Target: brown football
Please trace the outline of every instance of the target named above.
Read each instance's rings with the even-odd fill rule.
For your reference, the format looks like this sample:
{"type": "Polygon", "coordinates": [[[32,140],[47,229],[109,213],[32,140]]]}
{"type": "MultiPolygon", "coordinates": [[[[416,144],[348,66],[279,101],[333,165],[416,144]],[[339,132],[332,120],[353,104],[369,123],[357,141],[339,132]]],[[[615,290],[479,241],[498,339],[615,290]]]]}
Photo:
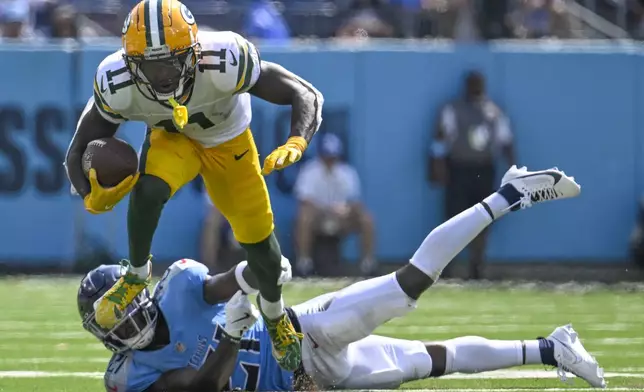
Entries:
{"type": "Polygon", "coordinates": [[[90,142],[87,146],[82,158],[82,165],[84,173],[88,178],[90,169],[95,168],[98,181],[103,187],[112,187],[117,185],[127,177],[137,172],[138,168],[138,157],[136,152],[133,147],[123,140],[116,138],[102,138],[90,142]]]}

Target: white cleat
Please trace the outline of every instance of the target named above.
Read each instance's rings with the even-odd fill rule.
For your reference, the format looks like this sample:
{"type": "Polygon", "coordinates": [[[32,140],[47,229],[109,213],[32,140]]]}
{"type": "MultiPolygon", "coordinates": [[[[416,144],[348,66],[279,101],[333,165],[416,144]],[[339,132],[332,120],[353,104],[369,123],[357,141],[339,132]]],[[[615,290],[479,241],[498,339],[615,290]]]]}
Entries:
{"type": "Polygon", "coordinates": [[[590,355],[579,340],[578,335],[570,324],[555,329],[547,339],[554,343],[554,357],[558,364],[558,368],[557,373],[562,381],[567,382],[566,372],[569,372],[583,379],[592,386],[598,388],[606,388],[606,383],[603,370],[599,365],[595,358],[590,355]]]}
{"type": "Polygon", "coordinates": [[[577,197],[580,193],[580,186],[575,182],[574,177],[567,176],[564,172],[554,168],[546,170],[532,172],[528,171],[526,167],[518,168],[514,164],[505,174],[502,180],[501,186],[508,184],[512,185],[515,189],[523,195],[520,201],[509,207],[514,210],[528,208],[534,204],[551,200],[570,198],[577,197]]]}

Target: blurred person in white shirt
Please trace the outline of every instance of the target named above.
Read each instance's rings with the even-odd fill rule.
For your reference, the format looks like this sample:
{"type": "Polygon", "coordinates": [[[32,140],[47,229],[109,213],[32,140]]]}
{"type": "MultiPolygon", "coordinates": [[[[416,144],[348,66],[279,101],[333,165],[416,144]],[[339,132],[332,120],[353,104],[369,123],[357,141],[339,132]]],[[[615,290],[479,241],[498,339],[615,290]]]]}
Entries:
{"type": "Polygon", "coordinates": [[[361,256],[360,269],[363,274],[373,274],[376,266],[373,252],[374,248],[374,226],[372,218],[361,201],[360,180],[357,171],[350,165],[340,160],[343,154],[343,144],[339,137],[333,134],[327,133],[320,138],[319,156],[303,165],[298,176],[295,186],[295,194],[299,202],[295,231],[297,258],[295,267],[300,274],[306,275],[312,272],[314,266],[311,256],[311,252],[316,235],[337,236],[341,237],[354,232],[359,234],[361,241],[361,256]]]}

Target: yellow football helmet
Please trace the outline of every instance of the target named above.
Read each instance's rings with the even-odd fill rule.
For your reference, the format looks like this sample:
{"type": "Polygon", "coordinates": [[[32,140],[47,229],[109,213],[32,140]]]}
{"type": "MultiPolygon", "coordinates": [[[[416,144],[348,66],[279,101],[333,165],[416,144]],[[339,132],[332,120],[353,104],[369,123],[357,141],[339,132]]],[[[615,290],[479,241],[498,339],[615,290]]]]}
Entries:
{"type": "Polygon", "coordinates": [[[193,85],[195,72],[200,58],[200,47],[197,36],[198,30],[194,16],[185,5],[176,0],[143,0],[137,4],[127,16],[122,31],[122,43],[126,65],[139,90],[148,98],[159,101],[168,101],[174,106],[182,99],[193,85]]]}

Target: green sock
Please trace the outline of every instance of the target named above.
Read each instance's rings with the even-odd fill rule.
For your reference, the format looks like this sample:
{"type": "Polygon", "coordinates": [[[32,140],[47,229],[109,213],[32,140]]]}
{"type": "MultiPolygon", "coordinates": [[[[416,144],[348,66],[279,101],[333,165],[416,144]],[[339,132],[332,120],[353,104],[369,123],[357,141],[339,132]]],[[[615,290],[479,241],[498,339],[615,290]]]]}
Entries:
{"type": "Polygon", "coordinates": [[[148,175],[144,175],[139,179],[130,196],[128,212],[128,226],[129,252],[130,262],[134,268],[144,266],[149,257],[153,238],[155,232],[162,212],[166,202],[170,197],[170,189],[169,185],[158,177],[148,175]]]}
{"type": "Polygon", "coordinates": [[[271,233],[265,240],[255,244],[239,244],[247,251],[248,264],[251,270],[257,279],[261,296],[266,300],[272,302],[278,302],[281,298],[281,286],[277,284],[281,271],[281,250],[275,234],[271,233]]]}

